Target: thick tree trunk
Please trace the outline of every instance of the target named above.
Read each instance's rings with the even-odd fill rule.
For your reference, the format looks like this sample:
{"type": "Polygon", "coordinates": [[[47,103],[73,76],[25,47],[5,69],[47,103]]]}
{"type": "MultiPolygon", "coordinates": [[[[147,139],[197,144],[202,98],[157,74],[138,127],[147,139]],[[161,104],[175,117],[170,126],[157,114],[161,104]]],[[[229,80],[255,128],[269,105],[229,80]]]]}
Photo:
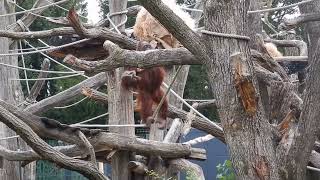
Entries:
{"type": "MultiPolygon", "coordinates": [[[[19,78],[19,73],[17,69],[7,68],[9,67],[0,66],[0,99],[4,100],[8,102],[16,105],[23,101],[24,97],[22,91],[21,85],[19,81],[11,81],[11,79],[19,78]]],[[[35,171],[33,163],[22,169],[19,162],[13,162],[2,159],[0,161],[0,179],[16,180],[27,179],[35,179],[35,171]]],[[[27,148],[26,144],[21,139],[12,138],[14,139],[3,140],[0,142],[3,146],[8,148],[12,150],[23,149],[27,148]]],[[[7,1],[0,1],[0,14],[10,13],[14,12],[14,7],[12,4],[8,4],[7,1]]],[[[5,29],[8,25],[15,23],[15,16],[11,16],[7,17],[0,17],[0,28],[1,30],[5,29]]],[[[8,53],[9,48],[11,40],[7,38],[0,38],[0,53],[8,53]]],[[[2,138],[11,136],[16,135],[13,131],[3,124],[1,122],[0,129],[0,137],[2,138]]],[[[16,66],[18,66],[18,58],[15,56],[11,56],[9,57],[0,57],[0,62],[16,66]]],[[[12,49],[16,49],[17,47],[16,43],[10,46],[12,49]]]]}
{"type": "MultiPolygon", "coordinates": [[[[204,34],[202,39],[205,44],[207,53],[212,60],[206,60],[206,65],[210,83],[217,100],[217,105],[220,118],[224,129],[226,141],[229,146],[230,155],[238,178],[247,180],[254,179],[278,179],[278,171],[275,162],[275,155],[273,147],[271,128],[269,124],[257,92],[259,92],[253,72],[253,67],[249,57],[249,49],[248,42],[243,39],[230,38],[204,34]]],[[[248,35],[249,28],[247,22],[247,13],[250,1],[246,0],[242,1],[235,0],[231,1],[227,1],[207,0],[205,6],[204,18],[205,24],[205,29],[210,31],[231,34],[248,35]]]]}
{"type": "MultiPolygon", "coordinates": [[[[134,124],[134,117],[132,93],[126,90],[121,87],[121,76],[125,68],[120,68],[113,71],[107,73],[108,95],[109,124],[134,124]]],[[[123,180],[130,179],[130,173],[127,168],[129,160],[129,152],[125,151],[118,151],[112,158],[112,163],[111,161],[112,169],[112,180],[123,180]]],[[[110,14],[126,10],[127,6],[127,0],[109,0],[110,14]]],[[[122,134],[128,136],[134,136],[135,134],[134,128],[130,127],[122,127],[120,128],[110,128],[110,131],[122,134]]],[[[112,16],[111,18],[114,24],[117,25],[124,21],[126,14],[122,14],[120,15],[112,16]]],[[[124,33],[125,26],[123,25],[117,28],[124,33]]]]}

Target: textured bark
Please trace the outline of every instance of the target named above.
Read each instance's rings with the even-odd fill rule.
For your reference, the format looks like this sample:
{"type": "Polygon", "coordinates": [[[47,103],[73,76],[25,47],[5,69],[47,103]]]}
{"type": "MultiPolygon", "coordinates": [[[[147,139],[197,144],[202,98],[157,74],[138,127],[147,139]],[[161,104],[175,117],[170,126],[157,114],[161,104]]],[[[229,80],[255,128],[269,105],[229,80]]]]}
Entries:
{"type": "MultiPolygon", "coordinates": [[[[306,166],[309,160],[310,154],[313,148],[320,126],[318,119],[320,115],[319,111],[320,107],[319,103],[320,101],[320,95],[318,91],[320,87],[320,80],[319,76],[320,68],[320,63],[318,60],[320,57],[320,41],[318,45],[314,51],[310,64],[310,72],[308,77],[306,81],[306,92],[304,95],[303,101],[304,103],[300,120],[296,127],[293,125],[292,130],[297,136],[293,140],[292,144],[290,149],[288,151],[284,143],[279,149],[278,155],[284,157],[281,160],[285,159],[287,161],[280,161],[281,163],[285,162],[286,170],[286,174],[288,175],[288,179],[297,180],[305,179],[306,171],[306,166]]],[[[290,131],[288,135],[291,135],[290,131]]],[[[291,137],[288,141],[290,142],[291,137]]]]}
{"type": "MultiPolygon", "coordinates": [[[[253,72],[253,66],[249,59],[249,50],[248,43],[243,40],[213,36],[204,34],[202,39],[206,46],[206,51],[211,59],[205,62],[211,86],[216,97],[219,115],[224,129],[226,141],[229,147],[231,157],[238,179],[278,179],[278,171],[275,164],[275,157],[271,135],[271,129],[262,107],[260,98],[257,97],[258,90],[253,72]],[[239,73],[246,77],[248,82],[244,83],[237,76],[239,73]],[[250,91],[250,99],[244,97],[246,91],[250,91]],[[244,72],[233,69],[240,66],[244,72]],[[235,60],[236,67],[229,63],[235,60]],[[236,56],[232,54],[242,52],[236,56]],[[240,83],[238,84],[236,79],[239,79],[240,83]]],[[[248,25],[246,22],[246,13],[248,9],[250,1],[226,1],[208,0],[205,5],[204,20],[206,30],[217,32],[243,35],[248,33],[248,25]]]]}
{"type": "MultiPolygon", "coordinates": [[[[134,115],[133,104],[133,98],[132,93],[128,91],[121,87],[121,76],[125,68],[120,68],[107,73],[108,95],[108,104],[109,119],[108,124],[134,124],[134,120],[133,113],[134,115]]],[[[125,151],[119,151],[114,155],[112,157],[112,180],[126,180],[132,179],[127,167],[129,162],[129,152],[125,151]]],[[[109,13],[120,12],[126,10],[127,6],[127,0],[120,1],[116,0],[109,0],[109,13]]],[[[130,127],[124,128],[110,128],[110,132],[116,132],[120,134],[130,136],[134,136],[135,134],[134,128],[130,127]]],[[[112,16],[111,19],[115,25],[122,23],[125,19],[126,14],[119,14],[121,15],[112,16]]],[[[125,26],[123,25],[117,28],[124,33],[125,26]]]]}
{"type": "Polygon", "coordinates": [[[67,103],[71,101],[76,97],[78,97],[81,93],[83,87],[96,88],[97,88],[103,85],[107,80],[106,76],[105,78],[105,73],[100,73],[96,75],[87,79],[76,85],[57,94],[48,98],[42,100],[38,102],[31,105],[24,109],[27,112],[36,114],[40,114],[56,106],[67,103]]]}
{"type": "MultiPolygon", "coordinates": [[[[285,50],[285,55],[288,56],[299,56],[299,49],[296,47],[286,47],[285,50]]],[[[294,40],[296,39],[295,34],[296,33],[291,33],[289,32],[285,37],[285,39],[290,40],[294,40]]],[[[300,53],[301,55],[301,51],[300,49],[300,53]]],[[[307,53],[307,48],[306,51],[307,53]]]]}
{"type": "MultiPolygon", "coordinates": [[[[8,102],[16,105],[23,101],[24,97],[22,91],[21,86],[19,81],[12,81],[9,79],[19,78],[19,73],[17,69],[13,69],[8,67],[0,66],[0,99],[4,100],[8,102]]],[[[23,175],[22,173],[20,177],[21,169],[18,162],[9,162],[1,158],[0,161],[0,167],[1,175],[0,179],[4,179],[13,180],[19,179],[23,175]]],[[[0,1],[0,14],[5,14],[14,12],[14,6],[6,1],[0,1]]],[[[5,140],[0,142],[2,146],[6,147],[12,150],[16,150],[22,147],[18,147],[17,141],[22,141],[15,139],[11,139],[9,140],[5,140]]],[[[8,17],[0,17],[0,29],[3,30],[9,25],[15,22],[15,16],[8,17]]],[[[1,122],[0,127],[0,138],[9,137],[15,135],[15,133],[3,124],[1,122]]],[[[6,38],[0,38],[0,53],[9,53],[10,40],[6,38]]],[[[17,66],[18,64],[18,57],[0,57],[0,62],[3,63],[12,65],[17,66]]],[[[17,46],[15,42],[11,48],[16,49],[17,46]]],[[[25,177],[28,178],[33,178],[31,177],[25,177]]]]}

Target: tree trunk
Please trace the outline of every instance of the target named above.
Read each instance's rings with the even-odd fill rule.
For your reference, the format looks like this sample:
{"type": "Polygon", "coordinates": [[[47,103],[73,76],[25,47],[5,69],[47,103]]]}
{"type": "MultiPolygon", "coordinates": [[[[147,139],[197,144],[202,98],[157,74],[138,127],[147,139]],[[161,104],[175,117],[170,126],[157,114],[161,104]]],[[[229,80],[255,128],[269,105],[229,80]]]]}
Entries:
{"type": "MultiPolygon", "coordinates": [[[[314,146],[314,143],[319,132],[320,126],[318,119],[319,115],[319,106],[320,96],[318,92],[320,83],[319,74],[320,40],[319,42],[320,32],[320,22],[310,22],[304,25],[308,38],[309,44],[308,48],[309,73],[306,80],[306,91],[304,95],[303,102],[304,104],[298,126],[294,129],[299,136],[297,136],[289,152],[286,152],[283,156],[287,155],[286,159],[285,164],[287,172],[287,179],[300,180],[306,178],[306,167],[308,163],[311,152],[314,146]]],[[[302,14],[313,13],[320,13],[320,6],[319,1],[314,1],[306,4],[300,5],[300,11],[302,14]]]]}
{"type": "MultiPolygon", "coordinates": [[[[108,102],[109,120],[109,124],[134,124],[133,98],[132,93],[126,90],[121,87],[121,76],[125,68],[119,68],[106,74],[108,79],[107,83],[108,89],[108,102]]],[[[112,158],[112,163],[111,161],[112,169],[112,180],[123,180],[130,179],[130,173],[127,168],[129,160],[129,152],[125,151],[120,151],[115,154],[112,158]]],[[[117,12],[121,12],[127,9],[127,0],[109,0],[110,14],[117,12]]],[[[120,128],[110,128],[111,132],[119,133],[128,136],[134,136],[135,134],[134,128],[130,127],[122,127],[120,128]]],[[[120,15],[112,16],[111,19],[116,26],[125,20],[126,14],[122,14],[120,15]]],[[[123,25],[117,28],[124,33],[125,26],[123,25]]]]}
{"type": "MultiPolygon", "coordinates": [[[[17,69],[0,66],[0,99],[4,100],[8,102],[16,105],[23,101],[24,97],[22,91],[21,85],[19,81],[11,81],[11,79],[19,78],[19,73],[17,69]]],[[[19,162],[15,162],[7,161],[1,158],[0,163],[1,175],[0,179],[16,180],[27,179],[35,179],[34,168],[33,164],[29,165],[25,168],[21,168],[19,162]]],[[[2,146],[6,147],[11,150],[26,149],[25,143],[21,139],[13,138],[14,139],[3,140],[0,142],[2,146]]],[[[14,6],[6,1],[0,1],[0,14],[14,13],[14,6]]],[[[15,23],[15,16],[9,16],[5,17],[0,17],[0,28],[1,30],[5,29],[8,25],[15,23]]],[[[0,129],[0,138],[8,137],[16,135],[13,131],[3,124],[1,122],[0,129]]],[[[11,40],[7,38],[0,38],[0,53],[8,53],[11,40]]],[[[0,62],[16,66],[18,66],[18,56],[9,56],[7,57],[0,57],[0,62]]],[[[11,47],[13,49],[18,49],[15,42],[11,47]]]]}
{"type": "MultiPolygon", "coordinates": [[[[230,38],[204,34],[201,41],[205,43],[206,49],[210,59],[205,62],[212,90],[216,97],[219,116],[222,123],[234,168],[238,178],[247,180],[254,179],[278,179],[278,171],[275,162],[275,157],[272,140],[271,128],[266,117],[260,98],[258,98],[258,91],[256,80],[253,73],[253,66],[249,56],[249,48],[248,41],[243,39],[230,38]]],[[[216,32],[241,35],[248,35],[250,30],[247,23],[247,13],[250,1],[246,0],[242,1],[235,0],[231,1],[226,1],[208,0],[205,5],[204,20],[206,30],[216,32]]]]}

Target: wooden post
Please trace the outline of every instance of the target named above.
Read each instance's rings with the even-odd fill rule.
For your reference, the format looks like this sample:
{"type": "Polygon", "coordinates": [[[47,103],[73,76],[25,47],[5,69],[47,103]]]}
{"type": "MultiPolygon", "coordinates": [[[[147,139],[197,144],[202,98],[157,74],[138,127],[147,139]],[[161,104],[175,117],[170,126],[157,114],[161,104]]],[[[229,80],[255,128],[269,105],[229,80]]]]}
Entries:
{"type": "MultiPolygon", "coordinates": [[[[108,94],[108,98],[109,124],[134,124],[134,119],[133,98],[132,93],[126,90],[121,87],[121,76],[125,68],[119,68],[115,70],[107,73],[108,94]]],[[[129,153],[125,151],[120,151],[115,153],[112,157],[111,163],[112,167],[112,180],[123,180],[130,179],[130,174],[128,170],[129,157],[129,153]]],[[[112,15],[113,13],[120,12],[126,10],[127,6],[127,0],[109,0],[109,13],[112,15]]],[[[130,127],[110,128],[110,131],[129,136],[134,136],[135,134],[134,128],[130,127]]],[[[126,18],[126,14],[119,14],[119,15],[111,16],[111,19],[114,24],[117,25],[123,22],[126,18]]],[[[119,31],[124,32],[125,26],[123,25],[117,28],[119,31]]]]}
{"type": "MultiPolygon", "coordinates": [[[[19,81],[10,81],[10,78],[19,78],[19,73],[17,69],[10,68],[8,67],[0,66],[0,99],[1,99],[13,104],[17,104],[23,101],[23,95],[21,86],[19,81]]],[[[0,179],[15,179],[20,180],[20,173],[19,175],[20,170],[18,162],[13,162],[7,161],[1,158],[0,161],[0,167],[1,175],[0,179]]],[[[14,6],[5,0],[1,0],[0,3],[0,14],[14,13],[14,6]]],[[[0,29],[3,30],[9,25],[15,22],[15,16],[7,16],[5,17],[0,17],[0,29]]],[[[5,125],[2,122],[0,125],[0,137],[2,138],[12,136],[16,134],[5,125]]],[[[9,53],[10,40],[7,38],[0,38],[0,53],[9,53]]],[[[4,140],[0,142],[1,145],[9,149],[13,150],[17,150],[17,139],[11,139],[9,140],[4,140]]],[[[1,57],[0,62],[16,66],[18,65],[18,59],[16,55],[11,57],[1,57]]],[[[11,48],[16,49],[18,44],[14,43],[11,48]]]]}

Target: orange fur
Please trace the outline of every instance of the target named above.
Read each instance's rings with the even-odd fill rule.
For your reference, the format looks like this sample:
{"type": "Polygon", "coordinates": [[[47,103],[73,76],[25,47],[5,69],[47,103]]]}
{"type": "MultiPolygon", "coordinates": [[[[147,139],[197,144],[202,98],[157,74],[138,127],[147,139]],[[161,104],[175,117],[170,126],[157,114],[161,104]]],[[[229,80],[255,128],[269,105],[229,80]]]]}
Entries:
{"type": "MultiPolygon", "coordinates": [[[[166,43],[162,46],[164,47],[168,47],[165,45],[168,45],[173,48],[175,48],[180,47],[180,43],[149,13],[146,9],[142,8],[137,15],[136,22],[133,28],[135,37],[139,40],[142,41],[152,42],[153,41],[159,41],[156,39],[158,39],[162,40],[161,44],[166,43]]],[[[179,5],[177,5],[175,1],[169,0],[164,0],[162,1],[175,12],[189,27],[193,29],[195,24],[194,20],[190,17],[190,15],[182,10],[181,9],[179,5]]]]}
{"type": "Polygon", "coordinates": [[[265,43],[265,46],[268,52],[271,57],[281,57],[283,56],[281,52],[277,49],[276,45],[272,43],[265,43]]]}

